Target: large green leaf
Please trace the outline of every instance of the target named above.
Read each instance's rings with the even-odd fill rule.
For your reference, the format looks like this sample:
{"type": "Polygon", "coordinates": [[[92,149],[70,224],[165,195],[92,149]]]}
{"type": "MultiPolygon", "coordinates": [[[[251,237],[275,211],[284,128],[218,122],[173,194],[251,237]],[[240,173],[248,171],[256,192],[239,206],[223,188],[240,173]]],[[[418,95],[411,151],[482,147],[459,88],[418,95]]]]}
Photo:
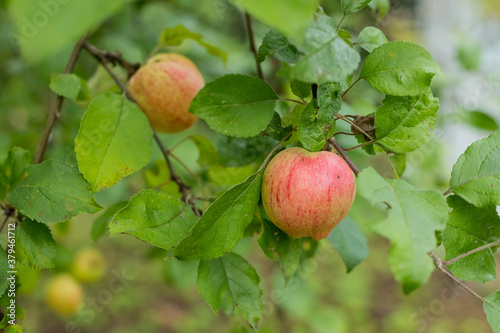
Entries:
{"type": "Polygon", "coordinates": [[[101,191],[113,185],[121,179],[143,168],[149,161],[152,155],[152,137],[153,133],[146,117],[136,104],[127,100],[126,96],[110,93],[103,93],[93,99],[83,117],[78,134],[75,140],[75,150],[77,157],[79,169],[90,184],[93,192],[101,191]]]}
{"type": "Polygon", "coordinates": [[[465,123],[469,125],[480,129],[492,131],[497,131],[500,127],[497,122],[496,119],[487,113],[477,110],[471,111],[463,111],[459,113],[459,119],[465,123]]]}
{"type": "Polygon", "coordinates": [[[209,83],[202,88],[192,102],[190,108],[190,112],[205,120],[212,129],[222,134],[231,136],[242,137],[256,136],[267,127],[273,116],[275,103],[278,97],[272,88],[264,81],[258,78],[251,76],[233,74],[223,76],[209,83]]]}
{"type": "Polygon", "coordinates": [[[32,157],[30,153],[22,148],[18,147],[12,147],[8,152],[6,158],[2,161],[0,161],[0,183],[5,189],[7,193],[13,188],[22,180],[25,168],[31,164],[32,157]]]}
{"type": "Polygon", "coordinates": [[[371,53],[375,49],[383,44],[387,43],[388,41],[386,37],[382,31],[374,27],[368,26],[363,29],[360,33],[357,40],[356,40],[355,44],[360,46],[367,51],[371,53]]]}
{"type": "Polygon", "coordinates": [[[335,127],[335,119],[334,115],[340,111],[342,104],[341,98],[337,96],[336,86],[333,84],[324,84],[318,90],[318,101],[319,109],[315,107],[316,101],[312,100],[303,111],[298,126],[299,139],[305,148],[311,151],[318,151],[322,149],[326,143],[327,140],[333,135],[335,127]]]}
{"type": "Polygon", "coordinates": [[[275,226],[271,221],[264,220],[262,233],[258,239],[258,243],[268,258],[279,261],[279,265],[286,282],[294,275],[298,267],[302,250],[301,241],[288,235],[275,226]]]}
{"type": "Polygon", "coordinates": [[[500,205],[500,133],[495,133],[486,138],[474,142],[459,158],[453,167],[450,183],[450,191],[456,193],[470,203],[478,207],[487,207],[500,205]]]}
{"type": "Polygon", "coordinates": [[[348,272],[352,271],[352,269],[364,260],[368,256],[369,252],[368,246],[366,238],[356,223],[348,218],[346,218],[337,225],[330,234],[327,239],[337,251],[339,253],[345,264],[348,272]]]}
{"type": "Polygon", "coordinates": [[[174,255],[181,260],[212,259],[220,257],[229,252],[236,246],[243,236],[245,228],[252,220],[254,211],[259,199],[262,176],[262,172],[259,171],[246,179],[244,182],[237,185],[227,191],[214,202],[203,215],[192,229],[190,234],[176,247],[174,255]]]}
{"type": "Polygon", "coordinates": [[[159,39],[159,46],[177,46],[181,45],[183,41],[187,39],[191,39],[197,42],[206,49],[207,53],[221,58],[225,63],[227,60],[227,54],[219,48],[204,39],[200,34],[192,32],[182,25],[177,25],[176,27],[164,29],[159,39]]]}
{"type": "Polygon", "coordinates": [[[248,12],[263,23],[280,31],[286,36],[299,43],[302,40],[304,31],[309,24],[310,20],[317,8],[318,4],[318,0],[275,0],[271,1],[265,0],[230,0],[241,6],[248,12]]]}
{"type": "Polygon", "coordinates": [[[382,106],[377,109],[375,118],[376,136],[378,143],[383,145],[386,149],[396,153],[404,153],[413,151],[426,143],[432,138],[436,115],[439,105],[438,99],[432,96],[431,92],[427,92],[419,96],[408,97],[388,96],[384,99],[382,106]]]}
{"type": "MultiPolygon", "coordinates": [[[[446,252],[446,260],[449,260],[479,247],[495,241],[500,238],[500,219],[495,207],[485,208],[478,208],[468,203],[458,196],[450,196],[448,199],[448,205],[454,210],[450,212],[446,228],[443,234],[443,241],[446,252]]],[[[449,266],[449,268],[454,275],[461,280],[483,283],[496,280],[496,267],[492,249],[490,248],[478,252],[461,259],[449,266]]]]}
{"type": "Polygon", "coordinates": [[[235,307],[239,309],[248,323],[255,329],[262,314],[263,308],[262,295],[262,291],[259,285],[260,280],[255,270],[245,259],[238,255],[231,252],[217,259],[200,261],[198,269],[197,288],[200,294],[211,307],[216,314],[222,309],[226,314],[233,314],[235,307]]]}
{"type": "Polygon", "coordinates": [[[289,40],[277,30],[271,29],[264,37],[261,45],[258,51],[258,57],[257,61],[260,63],[264,61],[266,57],[271,57],[276,59],[282,61],[289,63],[295,63],[298,61],[300,53],[295,45],[291,44],[289,40]]]}
{"type": "Polygon", "coordinates": [[[425,92],[430,85],[433,77],[440,72],[440,68],[428,52],[420,45],[408,42],[397,41],[383,44],[375,49],[366,59],[360,75],[360,79],[364,79],[374,88],[384,94],[398,96],[419,95],[425,92]]]}
{"type": "Polygon", "coordinates": [[[54,267],[57,251],[56,244],[53,238],[50,230],[47,225],[27,219],[24,219],[15,230],[16,236],[16,260],[20,263],[33,268],[42,269],[54,267]]]}
{"type": "Polygon", "coordinates": [[[171,252],[189,233],[191,229],[196,222],[197,218],[189,206],[183,202],[162,192],[151,189],[147,189],[140,192],[132,197],[125,208],[116,213],[109,227],[111,236],[122,233],[132,235],[146,242],[167,250],[171,252]]]}
{"type": "Polygon", "coordinates": [[[386,219],[375,223],[371,226],[373,230],[391,241],[389,264],[395,278],[403,284],[403,290],[406,294],[411,292],[427,281],[434,267],[432,261],[427,253],[436,247],[435,232],[444,229],[448,213],[448,207],[444,198],[440,193],[434,190],[428,191],[419,190],[403,180],[383,179],[373,168],[367,168],[360,173],[357,180],[357,192],[374,205],[384,204],[388,207],[386,219]]]}
{"type": "Polygon", "coordinates": [[[350,15],[357,12],[365,7],[371,0],[341,0],[341,5],[344,15],[350,15]]]}
{"type": "Polygon", "coordinates": [[[30,62],[37,62],[68,46],[76,43],[78,39],[106,18],[119,11],[119,10],[130,1],[114,0],[104,1],[98,0],[76,1],[47,1],[18,0],[9,2],[9,14],[17,28],[17,32],[10,32],[8,36],[12,43],[19,44],[23,57],[30,62]]]}
{"type": "Polygon", "coordinates": [[[340,37],[338,36],[333,18],[323,15],[317,15],[315,20],[306,31],[305,36],[304,43],[300,50],[304,55],[300,57],[297,63],[293,65],[283,63],[279,73],[290,78],[310,83],[314,83],[321,84],[334,81],[339,82],[343,81],[357,69],[360,59],[360,55],[340,37]]]}
{"type": "Polygon", "coordinates": [[[14,190],[10,192],[7,198],[8,202],[24,215],[34,220],[45,223],[54,222],[63,222],[81,213],[94,213],[102,209],[96,202],[89,188],[89,184],[85,180],[81,174],[76,168],[61,162],[53,160],[48,160],[40,164],[32,165],[25,168],[23,179],[14,190]]]}

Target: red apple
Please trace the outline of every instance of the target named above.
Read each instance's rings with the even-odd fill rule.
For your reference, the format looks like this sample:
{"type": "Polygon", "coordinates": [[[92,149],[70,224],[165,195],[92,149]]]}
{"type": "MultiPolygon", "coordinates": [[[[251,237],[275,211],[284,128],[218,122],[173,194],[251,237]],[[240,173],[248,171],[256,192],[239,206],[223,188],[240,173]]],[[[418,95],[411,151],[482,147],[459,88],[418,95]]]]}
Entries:
{"type": "Polygon", "coordinates": [[[310,152],[302,148],[295,147],[283,150],[274,157],[267,167],[263,177],[262,196],[264,207],[271,221],[284,232],[295,238],[308,237],[319,240],[327,237],[332,230],[347,214],[355,197],[355,176],[345,161],[335,153],[325,151],[317,152],[310,152]]]}
{"type": "Polygon", "coordinates": [[[155,130],[165,133],[173,133],[181,131],[188,128],[195,123],[198,118],[188,111],[191,102],[198,92],[204,85],[204,81],[197,67],[188,59],[182,55],[170,53],[156,54],[142,67],[133,75],[129,82],[128,90],[130,94],[148,118],[151,125],[155,130]]]}
{"type": "Polygon", "coordinates": [[[83,290],[80,284],[76,281],[68,274],[64,273],[53,276],[49,281],[45,291],[45,299],[50,308],[57,313],[65,316],[75,314],[82,302],[83,302],[84,294],[83,290]]]}

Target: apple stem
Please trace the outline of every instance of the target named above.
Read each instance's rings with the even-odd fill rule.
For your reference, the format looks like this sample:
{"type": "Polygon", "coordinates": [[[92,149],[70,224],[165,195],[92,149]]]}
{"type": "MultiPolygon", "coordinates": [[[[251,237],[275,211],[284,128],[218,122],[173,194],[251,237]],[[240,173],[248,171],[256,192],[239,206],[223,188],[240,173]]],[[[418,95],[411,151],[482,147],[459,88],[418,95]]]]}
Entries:
{"type": "Polygon", "coordinates": [[[359,170],[349,157],[347,155],[342,147],[336,142],[334,138],[331,138],[328,142],[335,148],[340,155],[346,162],[349,166],[357,177],[360,171],[359,170]]]}
{"type": "MultiPolygon", "coordinates": [[[[55,124],[58,119],[59,119],[64,100],[63,96],[58,95],[52,107],[41,139],[38,145],[33,162],[35,164],[40,163],[43,159],[48,143],[50,137],[55,124]]],[[[82,49],[84,44],[87,39],[87,36],[84,36],[78,41],[73,50],[69,60],[67,64],[63,73],[65,74],[69,74],[73,71],[82,49]]]]}
{"type": "Polygon", "coordinates": [[[246,26],[250,47],[250,49],[254,55],[257,71],[258,77],[263,80],[265,80],[261,66],[259,62],[258,61],[258,52],[255,44],[253,31],[251,19],[250,15],[246,12],[244,14],[246,26]]]}

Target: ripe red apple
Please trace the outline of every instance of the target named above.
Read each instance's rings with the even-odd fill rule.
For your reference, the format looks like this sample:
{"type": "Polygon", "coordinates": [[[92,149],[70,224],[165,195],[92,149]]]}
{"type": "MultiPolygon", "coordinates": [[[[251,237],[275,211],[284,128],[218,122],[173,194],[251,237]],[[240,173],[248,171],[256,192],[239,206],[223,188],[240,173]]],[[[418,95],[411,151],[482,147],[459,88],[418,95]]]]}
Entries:
{"type": "Polygon", "coordinates": [[[308,237],[319,240],[327,237],[332,230],[347,214],[355,197],[355,180],[354,175],[347,163],[335,153],[325,151],[317,152],[310,152],[302,148],[295,147],[283,150],[274,157],[266,168],[263,178],[262,191],[262,198],[265,210],[272,222],[284,232],[295,238],[308,237]]]}
{"type": "Polygon", "coordinates": [[[191,102],[200,89],[204,86],[204,81],[197,67],[188,59],[182,55],[170,53],[158,54],[149,59],[146,64],[137,71],[132,77],[129,82],[128,90],[130,94],[148,118],[151,125],[155,130],[165,133],[173,133],[181,131],[188,128],[195,123],[198,118],[188,111],[191,102]]]}
{"type": "Polygon", "coordinates": [[[86,247],[81,249],[77,252],[74,260],[72,266],[72,272],[76,279],[82,282],[87,283],[95,282],[103,277],[105,273],[106,267],[105,261],[100,251],[94,248],[90,247],[86,247]]]}
{"type": "Polygon", "coordinates": [[[83,290],[80,284],[72,278],[70,274],[65,273],[53,276],[48,283],[45,292],[45,299],[50,308],[57,313],[63,315],[70,315],[76,313],[80,304],[82,304],[84,296],[83,290]]]}

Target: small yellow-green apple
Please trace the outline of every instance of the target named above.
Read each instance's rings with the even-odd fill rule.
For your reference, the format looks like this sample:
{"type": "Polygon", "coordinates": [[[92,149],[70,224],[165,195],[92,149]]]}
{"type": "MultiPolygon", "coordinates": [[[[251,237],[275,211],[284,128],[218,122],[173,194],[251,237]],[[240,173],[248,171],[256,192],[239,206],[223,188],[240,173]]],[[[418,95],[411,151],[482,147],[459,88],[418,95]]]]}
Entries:
{"type": "Polygon", "coordinates": [[[76,253],[75,258],[72,264],[72,272],[76,279],[82,282],[89,283],[94,282],[100,279],[104,276],[106,268],[105,261],[100,251],[94,248],[90,247],[86,247],[81,249],[76,253]]]}
{"type": "Polygon", "coordinates": [[[204,85],[204,80],[197,67],[188,59],[182,55],[171,53],[162,53],[154,56],[132,76],[129,82],[128,91],[148,118],[151,125],[155,130],[165,133],[173,133],[181,131],[188,128],[195,123],[198,118],[193,114],[189,112],[189,107],[191,102],[198,92],[204,85]]]}
{"type": "Polygon", "coordinates": [[[65,273],[52,276],[46,287],[45,294],[45,299],[50,308],[58,314],[66,316],[76,313],[80,305],[83,302],[84,294],[82,287],[72,276],[66,273],[65,273]]]}
{"type": "Polygon", "coordinates": [[[332,230],[347,215],[355,196],[355,180],[353,172],[344,160],[336,154],[328,151],[310,152],[302,148],[295,147],[281,151],[271,160],[264,173],[262,188],[262,198],[265,210],[273,223],[284,232],[295,238],[308,237],[319,240],[327,237],[332,230]]]}

